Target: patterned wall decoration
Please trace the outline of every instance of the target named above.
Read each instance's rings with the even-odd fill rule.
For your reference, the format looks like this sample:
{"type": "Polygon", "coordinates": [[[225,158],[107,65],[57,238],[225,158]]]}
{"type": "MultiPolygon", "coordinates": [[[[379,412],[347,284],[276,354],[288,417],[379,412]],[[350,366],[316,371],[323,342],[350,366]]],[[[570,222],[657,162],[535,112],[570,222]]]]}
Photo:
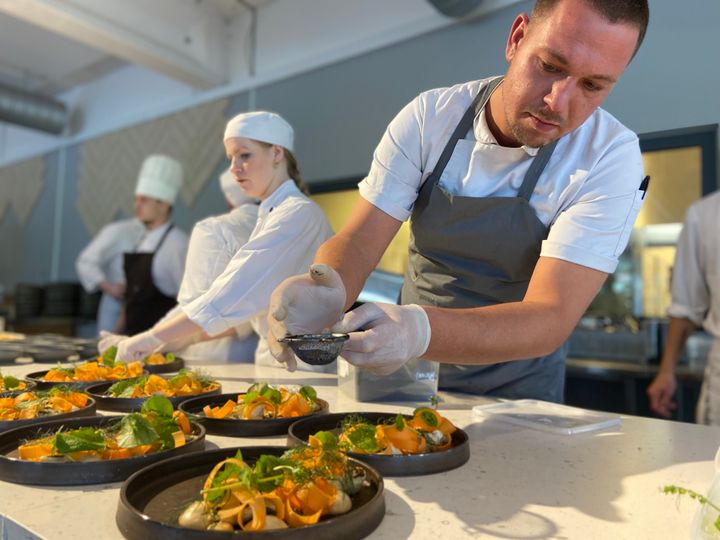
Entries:
{"type": "Polygon", "coordinates": [[[180,196],[186,206],[191,206],[224,156],[222,139],[229,99],[215,101],[93,139],[83,144],[80,150],[80,166],[77,207],[88,231],[94,235],[104,225],[113,220],[120,210],[132,216],[133,196],[138,171],[145,156],[154,153],[164,153],[180,161],[184,168],[184,181],[180,196]]]}
{"type": "Polygon", "coordinates": [[[45,156],[41,156],[14,164],[0,169],[0,221],[4,218],[6,210],[13,208],[21,225],[25,225],[38,199],[44,188],[44,178],[46,170],[45,156]]]}

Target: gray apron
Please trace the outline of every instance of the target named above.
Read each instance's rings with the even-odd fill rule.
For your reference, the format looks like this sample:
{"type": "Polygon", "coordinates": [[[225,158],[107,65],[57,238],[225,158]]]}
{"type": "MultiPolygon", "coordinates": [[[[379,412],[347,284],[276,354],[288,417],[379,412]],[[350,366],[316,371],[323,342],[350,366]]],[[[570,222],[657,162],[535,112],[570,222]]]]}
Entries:
{"type": "MultiPolygon", "coordinates": [[[[522,300],[539,257],[541,242],[547,237],[548,229],[538,218],[529,201],[535,186],[557,143],[550,143],[539,150],[526,174],[516,197],[464,197],[447,193],[438,183],[458,141],[472,129],[474,120],[502,79],[498,78],[482,88],[464,115],[443,151],[435,168],[421,187],[410,220],[409,262],[401,294],[401,304],[413,303],[448,308],[472,308],[522,300]]],[[[440,366],[439,389],[515,399],[530,398],[563,402],[566,346],[564,345],[548,356],[481,366],[444,364],[440,366]]],[[[478,335],[477,339],[492,339],[492,336],[478,335]]]]}

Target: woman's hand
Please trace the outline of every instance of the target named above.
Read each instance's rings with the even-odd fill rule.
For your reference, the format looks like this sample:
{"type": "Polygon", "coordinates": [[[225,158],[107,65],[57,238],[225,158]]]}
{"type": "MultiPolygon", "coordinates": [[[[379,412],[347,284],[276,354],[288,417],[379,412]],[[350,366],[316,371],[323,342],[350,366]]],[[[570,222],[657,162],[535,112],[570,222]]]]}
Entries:
{"type": "Polygon", "coordinates": [[[150,331],[146,331],[131,337],[128,337],[119,342],[116,359],[127,362],[141,360],[155,352],[159,352],[164,347],[164,342],[157,338],[150,331]]]}
{"type": "Polygon", "coordinates": [[[337,332],[346,332],[350,334],[350,338],[345,344],[340,355],[353,365],[366,369],[378,375],[388,375],[403,366],[408,360],[421,357],[426,351],[430,343],[431,331],[428,316],[423,308],[414,304],[401,306],[392,304],[367,303],[347,313],[341,322],[332,329],[337,332]]]}

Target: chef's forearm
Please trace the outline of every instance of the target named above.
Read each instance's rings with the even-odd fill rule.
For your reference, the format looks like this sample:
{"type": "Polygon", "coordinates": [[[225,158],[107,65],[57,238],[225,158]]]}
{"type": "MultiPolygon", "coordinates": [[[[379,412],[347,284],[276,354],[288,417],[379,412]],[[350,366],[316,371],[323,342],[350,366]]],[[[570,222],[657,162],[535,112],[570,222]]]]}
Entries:
{"type": "Polygon", "coordinates": [[[695,330],[699,328],[696,324],[686,318],[671,317],[668,329],[667,338],[662,354],[659,371],[671,374],[674,374],[675,369],[684,346],[688,338],[695,330]]]}
{"type": "Polygon", "coordinates": [[[577,322],[565,313],[547,305],[530,302],[514,302],[481,308],[465,309],[448,309],[424,306],[431,325],[431,341],[424,358],[446,363],[471,364],[485,364],[538,357],[552,353],[566,340],[577,322]]]}

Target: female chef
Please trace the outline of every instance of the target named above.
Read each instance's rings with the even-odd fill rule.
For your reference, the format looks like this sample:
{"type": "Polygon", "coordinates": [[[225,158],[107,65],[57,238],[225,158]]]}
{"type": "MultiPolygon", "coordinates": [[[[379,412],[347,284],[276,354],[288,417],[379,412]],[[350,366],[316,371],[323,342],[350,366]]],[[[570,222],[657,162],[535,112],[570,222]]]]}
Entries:
{"type": "Polygon", "coordinates": [[[206,292],[181,307],[182,313],[174,318],[160,323],[147,331],[119,341],[117,358],[124,360],[140,359],[157,350],[170,350],[186,345],[189,339],[205,340],[233,334],[235,327],[249,321],[260,338],[254,359],[259,364],[278,365],[269,353],[266,337],[268,330],[265,314],[271,292],[281,282],[288,277],[306,272],[318,247],[332,235],[332,230],[321,209],[304,194],[297,163],[292,153],[294,136],[293,128],[279,115],[268,112],[252,112],[238,115],[228,122],[224,135],[224,145],[231,164],[230,170],[246,196],[260,199],[257,223],[248,241],[236,254],[206,292]]]}

